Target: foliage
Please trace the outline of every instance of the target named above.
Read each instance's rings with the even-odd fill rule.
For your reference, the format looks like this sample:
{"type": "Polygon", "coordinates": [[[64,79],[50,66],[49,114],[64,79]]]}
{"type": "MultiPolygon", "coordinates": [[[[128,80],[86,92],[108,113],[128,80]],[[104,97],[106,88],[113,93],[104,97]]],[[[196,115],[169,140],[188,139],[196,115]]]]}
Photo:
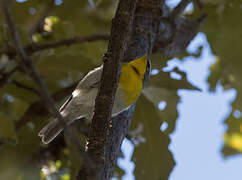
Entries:
{"type": "Polygon", "coordinates": [[[209,42],[211,46],[212,50],[216,57],[216,62],[212,65],[210,69],[211,73],[207,80],[210,86],[210,90],[213,91],[216,89],[216,85],[219,83],[223,85],[224,89],[232,88],[236,89],[237,93],[236,99],[231,103],[232,109],[231,113],[228,116],[225,121],[225,123],[228,128],[224,135],[224,146],[222,150],[224,156],[228,156],[234,154],[242,153],[242,118],[241,114],[242,110],[242,102],[241,97],[242,87],[241,82],[242,74],[241,69],[242,65],[241,61],[242,53],[241,49],[242,25],[239,21],[242,17],[241,8],[241,1],[239,0],[230,1],[226,0],[221,1],[210,1],[214,3],[205,4],[203,11],[207,13],[209,16],[206,23],[202,29],[206,34],[209,42]]]}
{"type": "MultiPolygon", "coordinates": [[[[49,119],[48,115],[38,112],[39,116],[33,115],[32,120],[19,129],[16,128],[17,122],[24,116],[30,105],[40,100],[38,94],[30,90],[37,88],[28,76],[20,70],[14,73],[0,89],[0,160],[0,179],[44,179],[48,176],[54,179],[68,180],[74,178],[82,160],[76,157],[76,153],[68,142],[65,145],[63,136],[59,137],[57,141],[48,146],[44,145],[37,136],[38,132],[49,119]],[[18,83],[25,85],[28,89],[21,87],[18,83]]],[[[176,68],[169,72],[160,72],[156,75],[151,76],[149,85],[139,100],[136,109],[132,122],[130,134],[130,139],[135,145],[133,160],[136,164],[135,173],[136,179],[148,179],[154,177],[153,179],[167,179],[175,164],[172,154],[168,148],[170,141],[169,135],[175,130],[178,113],[176,109],[180,99],[176,91],[180,89],[198,90],[187,81],[185,73],[176,68]],[[170,75],[171,71],[182,75],[180,80],[172,79],[170,75]],[[164,100],[168,106],[163,110],[159,110],[157,104],[164,100]],[[161,131],[160,127],[165,121],[168,125],[165,131],[161,131]],[[138,126],[143,128],[137,130],[138,126]]],[[[225,156],[242,152],[242,108],[241,94],[242,90],[241,81],[242,74],[240,69],[242,53],[238,38],[242,37],[242,24],[238,22],[242,17],[240,0],[231,1],[227,0],[205,2],[203,9],[208,15],[207,21],[202,30],[206,35],[217,58],[216,62],[211,68],[211,73],[208,79],[211,91],[216,88],[217,83],[221,83],[225,88],[234,88],[238,91],[236,99],[232,104],[232,111],[224,123],[229,127],[224,136],[224,144],[223,152],[225,156]]],[[[32,1],[28,0],[22,3],[15,2],[13,7],[14,17],[20,30],[22,39],[25,44],[32,42],[47,42],[77,35],[89,35],[93,33],[109,32],[117,1],[108,0],[84,1],[64,1],[59,5],[55,5],[45,19],[44,29],[37,31],[31,35],[30,30],[45,10],[47,5],[45,1],[38,0],[32,1]]],[[[90,70],[102,63],[101,58],[107,47],[107,41],[89,42],[66,47],[53,48],[33,53],[32,56],[35,64],[48,86],[52,94],[71,85],[77,81],[90,70]]],[[[16,68],[18,59],[14,59],[3,52],[0,56],[0,77],[16,68]]],[[[3,16],[0,16],[0,53],[12,46],[9,34],[9,30],[4,22],[3,16]]],[[[152,66],[158,69],[164,67],[169,59],[159,54],[153,54],[152,59],[152,66]]],[[[122,172],[118,167],[114,172],[122,177],[122,172]]],[[[60,104],[68,97],[67,93],[58,103],[60,104]]]]}

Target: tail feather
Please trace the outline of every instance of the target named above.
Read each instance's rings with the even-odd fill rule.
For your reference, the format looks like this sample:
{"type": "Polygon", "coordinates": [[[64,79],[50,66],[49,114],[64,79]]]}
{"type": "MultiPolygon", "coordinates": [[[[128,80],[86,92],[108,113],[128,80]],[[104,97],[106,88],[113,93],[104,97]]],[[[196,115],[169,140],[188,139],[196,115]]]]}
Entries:
{"type": "Polygon", "coordinates": [[[43,143],[47,144],[51,142],[63,129],[63,128],[59,122],[58,123],[58,119],[54,119],[41,130],[38,135],[43,138],[42,139],[43,143]]]}

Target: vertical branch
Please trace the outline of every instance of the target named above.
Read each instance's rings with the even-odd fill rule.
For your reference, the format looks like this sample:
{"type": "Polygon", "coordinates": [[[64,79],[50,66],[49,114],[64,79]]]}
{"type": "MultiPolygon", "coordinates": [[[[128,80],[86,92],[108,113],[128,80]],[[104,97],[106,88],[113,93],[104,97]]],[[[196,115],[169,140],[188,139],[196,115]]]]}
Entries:
{"type": "Polygon", "coordinates": [[[133,112],[134,112],[135,104],[127,111],[123,112],[117,117],[110,120],[111,110],[118,81],[120,64],[120,60],[127,62],[148,52],[148,56],[149,58],[158,31],[159,23],[162,13],[161,8],[163,1],[161,0],[138,0],[136,10],[134,11],[136,4],[130,5],[135,2],[128,0],[120,0],[119,6],[117,10],[115,18],[112,22],[111,37],[107,53],[104,59],[104,67],[102,80],[95,106],[95,112],[89,134],[89,142],[87,151],[88,155],[95,164],[95,170],[91,169],[87,162],[79,172],[78,180],[94,179],[92,180],[100,179],[102,180],[109,179],[116,164],[116,160],[123,140],[128,129],[133,112]],[[131,38],[128,38],[130,33],[131,28],[132,32],[131,38]]]}
{"type": "Polygon", "coordinates": [[[94,115],[89,133],[89,140],[87,152],[92,161],[95,165],[95,169],[91,169],[89,164],[85,163],[82,169],[79,174],[79,179],[108,179],[112,172],[105,170],[105,162],[108,155],[106,153],[107,139],[111,126],[111,113],[115,95],[119,80],[121,63],[123,59],[126,49],[130,34],[137,0],[120,0],[116,13],[115,17],[112,21],[111,38],[109,43],[108,50],[103,59],[104,61],[104,67],[102,76],[101,81],[101,86],[98,93],[95,104],[95,108],[94,115]]]}

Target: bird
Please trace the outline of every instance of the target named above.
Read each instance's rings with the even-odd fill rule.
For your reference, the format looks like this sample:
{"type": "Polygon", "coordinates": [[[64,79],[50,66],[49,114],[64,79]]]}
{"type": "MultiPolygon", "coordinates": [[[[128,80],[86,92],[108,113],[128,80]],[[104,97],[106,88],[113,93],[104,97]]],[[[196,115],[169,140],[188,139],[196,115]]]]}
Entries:
{"type": "MultiPolygon", "coordinates": [[[[147,54],[146,54],[129,62],[123,62],[120,69],[120,78],[116,93],[113,107],[112,112],[112,117],[115,116],[128,108],[137,101],[144,87],[146,79],[149,75],[150,67],[150,63],[147,57],[147,54]]],[[[71,124],[74,120],[85,118],[90,122],[92,118],[95,104],[95,99],[97,95],[101,82],[101,77],[103,69],[103,64],[101,66],[95,69],[90,71],[83,79],[81,79],[77,86],[67,101],[60,107],[59,112],[63,116],[65,120],[67,125],[71,124]]],[[[42,138],[42,143],[46,144],[50,143],[64,128],[62,124],[58,119],[54,119],[48,124],[42,128],[38,135],[42,138]]]]}

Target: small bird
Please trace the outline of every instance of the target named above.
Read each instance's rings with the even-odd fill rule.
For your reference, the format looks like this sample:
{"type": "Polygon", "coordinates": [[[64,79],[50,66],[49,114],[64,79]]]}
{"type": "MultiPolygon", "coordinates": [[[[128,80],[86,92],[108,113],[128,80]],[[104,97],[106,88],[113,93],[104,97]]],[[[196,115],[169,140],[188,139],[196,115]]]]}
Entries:
{"type": "MultiPolygon", "coordinates": [[[[126,109],[136,102],[143,89],[144,85],[145,78],[149,75],[150,68],[150,64],[147,58],[147,54],[128,63],[122,63],[120,74],[120,78],[116,94],[112,111],[112,117],[118,114],[126,109]]],[[[101,66],[91,71],[81,80],[72,94],[66,102],[62,106],[59,110],[60,113],[64,118],[67,121],[66,124],[71,124],[74,120],[78,119],[85,118],[90,122],[92,118],[95,104],[95,99],[97,95],[98,89],[100,85],[103,66],[101,66]]],[[[42,137],[43,143],[47,144],[53,140],[63,129],[62,125],[58,119],[54,119],[48,124],[39,132],[39,136],[42,137]]]]}

